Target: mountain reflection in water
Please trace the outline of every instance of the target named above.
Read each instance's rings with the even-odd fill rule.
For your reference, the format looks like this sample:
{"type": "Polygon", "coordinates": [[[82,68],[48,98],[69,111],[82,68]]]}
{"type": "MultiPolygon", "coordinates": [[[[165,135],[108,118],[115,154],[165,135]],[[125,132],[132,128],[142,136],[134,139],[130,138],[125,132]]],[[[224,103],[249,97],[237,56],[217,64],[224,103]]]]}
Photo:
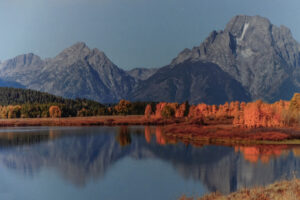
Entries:
{"type": "MultiPolygon", "coordinates": [[[[66,184],[76,188],[85,188],[97,182],[108,182],[114,174],[120,174],[120,165],[131,166],[127,163],[129,158],[135,160],[131,162],[144,168],[144,173],[149,175],[148,182],[155,178],[158,180],[162,174],[166,174],[166,168],[161,167],[151,168],[151,162],[159,161],[164,163],[156,166],[169,166],[168,170],[176,172],[166,177],[168,185],[160,185],[156,182],[151,190],[157,199],[163,198],[176,199],[180,194],[195,195],[203,195],[204,193],[218,191],[225,194],[241,188],[269,184],[284,178],[291,178],[294,174],[298,175],[300,168],[300,146],[278,145],[238,146],[233,147],[206,145],[197,147],[189,144],[184,144],[174,140],[170,140],[164,136],[162,127],[50,127],[28,128],[14,128],[0,129],[0,166],[16,174],[34,179],[38,179],[41,175],[43,170],[50,170],[64,180],[66,184]],[[182,192],[177,188],[173,191],[175,195],[170,194],[172,187],[182,181],[182,192]],[[170,191],[164,188],[169,187],[170,191]]],[[[129,177],[135,177],[140,176],[138,172],[131,174],[122,168],[129,177]]],[[[141,187],[148,187],[147,183],[135,183],[141,187]]],[[[127,194],[131,199],[135,199],[134,194],[127,194]]],[[[5,184],[5,180],[0,180],[0,186],[5,184]]],[[[112,187],[112,192],[118,193],[112,187]]],[[[130,186],[124,185],[125,189],[130,186]]],[[[175,186],[180,188],[180,184],[175,186]]]]}

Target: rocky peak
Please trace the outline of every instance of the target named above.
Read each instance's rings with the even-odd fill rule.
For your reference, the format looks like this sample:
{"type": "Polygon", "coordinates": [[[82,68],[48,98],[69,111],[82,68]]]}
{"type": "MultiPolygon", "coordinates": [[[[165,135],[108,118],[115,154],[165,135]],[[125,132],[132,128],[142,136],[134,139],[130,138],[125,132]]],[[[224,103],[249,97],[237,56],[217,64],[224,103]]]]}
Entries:
{"type": "Polygon", "coordinates": [[[254,16],[238,15],[230,20],[230,22],[226,25],[225,32],[229,32],[234,36],[238,38],[243,39],[243,37],[247,32],[248,31],[253,31],[268,32],[270,29],[271,24],[269,20],[260,16],[254,16]]]}
{"type": "Polygon", "coordinates": [[[83,59],[91,53],[91,49],[84,43],[83,42],[79,42],[75,44],[68,48],[67,48],[57,55],[54,59],[56,61],[62,61],[70,65],[79,60],[81,60],[83,59]]]}
{"type": "Polygon", "coordinates": [[[274,25],[266,18],[259,16],[254,16],[238,15],[230,20],[223,31],[213,31],[200,46],[195,47],[190,50],[184,50],[172,61],[171,66],[174,66],[187,60],[197,61],[198,60],[215,63],[237,80],[250,92],[253,99],[260,98],[267,101],[273,101],[278,98],[289,99],[296,88],[300,87],[300,84],[295,77],[300,75],[297,71],[300,66],[300,45],[293,37],[291,32],[287,27],[283,26],[278,27],[274,25]],[[280,87],[289,87],[295,89],[281,91],[280,87]]]}

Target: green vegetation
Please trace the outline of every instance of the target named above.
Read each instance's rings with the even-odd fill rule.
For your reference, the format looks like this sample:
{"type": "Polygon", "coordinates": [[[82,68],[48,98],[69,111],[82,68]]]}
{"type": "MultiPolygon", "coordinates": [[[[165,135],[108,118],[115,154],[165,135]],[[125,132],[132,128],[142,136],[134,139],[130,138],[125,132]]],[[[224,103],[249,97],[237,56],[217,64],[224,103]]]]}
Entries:
{"type": "MultiPolygon", "coordinates": [[[[62,117],[75,117],[77,116],[82,117],[89,116],[112,115],[143,115],[148,102],[138,102],[132,103],[128,101],[122,99],[118,104],[112,105],[104,105],[98,102],[90,100],[84,99],[67,99],[46,93],[32,90],[24,89],[9,88],[5,87],[0,87],[0,118],[27,118],[62,117]]],[[[151,104],[155,105],[154,103],[151,104]]]]}

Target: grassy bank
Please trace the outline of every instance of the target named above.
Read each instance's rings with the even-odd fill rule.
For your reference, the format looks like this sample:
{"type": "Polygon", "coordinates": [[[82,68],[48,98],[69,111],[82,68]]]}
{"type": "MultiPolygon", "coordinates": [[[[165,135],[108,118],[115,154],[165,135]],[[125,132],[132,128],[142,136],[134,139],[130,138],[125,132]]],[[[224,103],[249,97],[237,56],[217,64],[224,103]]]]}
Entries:
{"type": "Polygon", "coordinates": [[[290,128],[247,128],[235,127],[232,125],[214,125],[202,126],[195,124],[178,123],[180,124],[172,124],[165,126],[164,131],[167,138],[180,141],[185,143],[196,144],[222,144],[227,145],[246,144],[250,145],[251,144],[300,144],[300,131],[298,127],[290,128]]]}
{"type": "Polygon", "coordinates": [[[290,181],[280,181],[265,187],[258,187],[250,189],[243,189],[237,192],[232,193],[228,195],[223,196],[223,195],[217,193],[213,193],[200,198],[191,198],[184,196],[181,197],[180,200],[230,200],[265,200],[296,200],[300,199],[300,180],[298,179],[294,179],[290,181]]]}
{"type": "Polygon", "coordinates": [[[106,126],[129,125],[162,125],[180,123],[180,120],[170,119],[147,119],[142,115],[130,115],[126,116],[109,116],[87,117],[79,117],[57,118],[26,118],[4,119],[0,119],[0,127],[24,126],[106,126]]]}
{"type": "Polygon", "coordinates": [[[188,121],[184,118],[180,119],[156,119],[154,118],[148,119],[141,115],[130,115],[126,116],[109,116],[87,117],[50,118],[27,118],[5,119],[0,119],[0,127],[29,126],[110,126],[133,125],[154,125],[163,126],[163,130],[164,135],[167,139],[179,141],[186,143],[197,144],[219,144],[223,145],[246,144],[300,144],[300,132],[299,128],[280,128],[276,129],[272,128],[255,129],[243,128],[238,128],[228,124],[210,124],[202,125],[195,121],[188,121]]]}

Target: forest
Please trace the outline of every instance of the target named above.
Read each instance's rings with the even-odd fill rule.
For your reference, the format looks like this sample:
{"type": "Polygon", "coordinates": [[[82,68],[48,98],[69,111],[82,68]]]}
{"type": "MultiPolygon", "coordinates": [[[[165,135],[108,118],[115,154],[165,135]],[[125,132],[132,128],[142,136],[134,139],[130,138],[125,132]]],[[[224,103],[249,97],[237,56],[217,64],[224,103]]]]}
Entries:
{"type": "Polygon", "coordinates": [[[149,119],[152,118],[182,118],[186,117],[190,121],[197,120],[203,124],[207,122],[221,123],[228,122],[237,127],[259,128],[260,127],[277,127],[298,126],[300,123],[300,93],[295,93],[291,100],[289,101],[280,100],[271,104],[259,100],[252,102],[241,102],[237,101],[231,102],[227,102],[222,105],[209,105],[202,103],[195,105],[190,105],[186,102],[182,104],[162,102],[158,103],[154,109],[151,105],[147,105],[145,112],[145,117],[149,119]]]}
{"type": "MultiPolygon", "coordinates": [[[[122,100],[117,104],[111,104],[105,105],[95,101],[84,99],[68,99],[49,94],[44,92],[40,92],[32,90],[26,89],[18,89],[14,88],[0,87],[0,118],[4,119],[9,118],[35,118],[58,117],[82,117],[89,116],[112,115],[143,115],[145,110],[146,105],[150,102],[138,102],[132,103],[126,100],[122,100]]],[[[149,103],[154,106],[156,103],[149,103]]]]}

